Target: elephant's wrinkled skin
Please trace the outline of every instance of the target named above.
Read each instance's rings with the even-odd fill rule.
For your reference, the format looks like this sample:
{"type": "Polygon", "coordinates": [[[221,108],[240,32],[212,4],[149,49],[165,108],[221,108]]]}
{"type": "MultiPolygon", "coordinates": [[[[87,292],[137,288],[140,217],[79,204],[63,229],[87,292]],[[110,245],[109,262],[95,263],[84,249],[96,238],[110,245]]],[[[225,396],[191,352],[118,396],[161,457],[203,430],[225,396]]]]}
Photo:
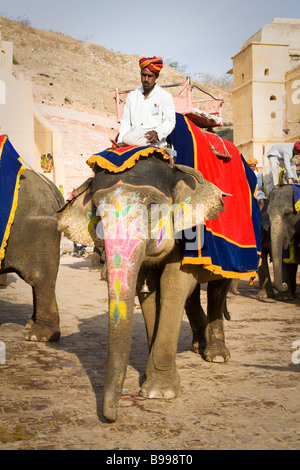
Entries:
{"type": "Polygon", "coordinates": [[[60,256],[60,233],[57,229],[57,220],[53,215],[64,202],[63,196],[51,181],[46,181],[31,170],[26,170],[21,176],[17,208],[5,251],[5,256],[1,264],[0,274],[15,272],[32,287],[34,312],[32,317],[27,324],[28,333],[25,339],[35,341],[53,341],[60,338],[59,317],[55,292],[55,288],[60,256]]]}
{"type": "Polygon", "coordinates": [[[59,228],[69,238],[85,244],[94,243],[97,237],[93,228],[87,234],[87,222],[95,221],[96,207],[99,212],[104,230],[109,300],[109,348],[104,393],[103,413],[106,420],[115,421],[117,414],[117,404],[122,392],[130,348],[135,294],[137,282],[139,292],[146,278],[150,293],[146,296],[139,294],[146,325],[150,355],[141,391],[143,397],[175,398],[179,391],[179,378],[176,370],[175,359],[180,327],[186,301],[193,292],[198,282],[210,282],[208,286],[208,308],[207,317],[200,311],[199,292],[194,294],[195,303],[191,301],[186,305],[194,336],[194,348],[201,352],[203,347],[207,361],[228,361],[229,353],[225,345],[223,326],[223,308],[230,281],[219,278],[197,266],[181,266],[181,255],[178,243],[173,236],[178,231],[179,211],[183,216],[181,230],[196,225],[196,205],[204,204],[204,220],[218,218],[218,213],[224,210],[221,191],[214,185],[204,180],[199,172],[184,166],[171,166],[157,155],[150,158],[140,159],[133,168],[116,174],[97,168],[94,178],[82,185],[83,194],[74,201],[65,205],[58,214],[59,228]],[[188,203],[192,209],[192,216],[189,220],[185,215],[188,203]],[[156,205],[160,205],[161,214],[155,212],[156,205]],[[170,213],[173,203],[174,213],[170,213]],[[146,213],[141,209],[146,207],[146,213]]]}
{"type": "Polygon", "coordinates": [[[289,300],[293,298],[296,288],[296,276],[298,265],[300,258],[296,259],[296,263],[292,264],[282,263],[283,253],[283,249],[287,249],[290,242],[294,239],[296,248],[299,243],[300,235],[300,212],[296,212],[294,208],[293,195],[293,185],[277,186],[273,188],[269,196],[268,212],[270,223],[271,250],[274,273],[274,283],[278,293],[277,298],[281,300],[289,300]]]}

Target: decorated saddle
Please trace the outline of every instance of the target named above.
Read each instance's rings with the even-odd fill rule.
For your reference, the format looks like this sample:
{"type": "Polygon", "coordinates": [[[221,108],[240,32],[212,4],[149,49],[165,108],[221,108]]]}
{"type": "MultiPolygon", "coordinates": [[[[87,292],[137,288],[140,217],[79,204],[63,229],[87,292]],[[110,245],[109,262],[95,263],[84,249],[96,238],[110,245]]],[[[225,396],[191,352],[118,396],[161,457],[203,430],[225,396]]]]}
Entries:
{"type": "Polygon", "coordinates": [[[111,172],[116,173],[123,171],[134,166],[137,160],[141,157],[147,157],[152,155],[154,151],[161,154],[164,159],[169,159],[171,156],[162,149],[145,146],[130,146],[126,147],[117,147],[110,149],[102,151],[93,155],[87,160],[87,163],[93,170],[96,164],[101,168],[106,169],[111,172]]]}
{"type": "Polygon", "coordinates": [[[1,268],[1,263],[5,255],[5,249],[10,232],[11,226],[13,224],[14,218],[18,203],[19,180],[21,175],[26,169],[22,163],[22,159],[18,154],[6,136],[2,135],[0,137],[0,266],[1,268]]]}
{"type": "Polygon", "coordinates": [[[222,139],[215,134],[203,131],[181,114],[176,114],[176,125],[169,139],[177,153],[176,163],[192,167],[200,171],[205,179],[219,187],[223,192],[232,195],[224,197],[225,211],[219,214],[218,219],[206,221],[204,229],[204,239],[197,250],[190,251],[186,250],[184,240],[182,244],[183,263],[202,264],[208,269],[215,273],[230,278],[254,277],[259,267],[261,256],[261,219],[260,212],[255,195],[257,181],[254,173],[249,167],[245,160],[233,143],[222,139]]]}
{"type": "MultiPolygon", "coordinates": [[[[230,194],[224,198],[225,209],[216,220],[206,222],[198,243],[197,249],[186,250],[187,242],[192,240],[190,234],[186,233],[181,240],[183,264],[200,264],[215,273],[230,278],[255,277],[258,269],[261,255],[260,212],[257,202],[254,196],[256,187],[256,178],[254,173],[249,167],[236,147],[230,142],[223,140],[214,134],[203,131],[181,114],[176,114],[176,127],[169,137],[169,141],[177,152],[176,164],[180,164],[192,167],[200,171],[205,179],[216,185],[225,193],[230,194]]],[[[132,167],[141,156],[150,156],[154,152],[160,152],[165,159],[169,159],[170,155],[163,149],[157,149],[139,146],[108,149],[93,155],[87,160],[87,164],[93,168],[97,165],[112,172],[119,172],[132,167]]]]}

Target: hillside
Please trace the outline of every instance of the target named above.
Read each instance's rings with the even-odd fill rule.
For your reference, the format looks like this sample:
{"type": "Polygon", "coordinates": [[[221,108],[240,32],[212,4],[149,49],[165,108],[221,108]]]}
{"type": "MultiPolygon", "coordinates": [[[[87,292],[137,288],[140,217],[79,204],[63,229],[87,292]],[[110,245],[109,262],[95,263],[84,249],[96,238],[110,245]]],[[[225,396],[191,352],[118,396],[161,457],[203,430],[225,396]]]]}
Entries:
{"type": "MultiPolygon", "coordinates": [[[[60,33],[36,29],[24,24],[0,16],[0,23],[2,27],[2,39],[13,42],[15,63],[14,70],[16,76],[22,73],[25,79],[30,79],[33,83],[34,99],[60,103],[71,102],[78,107],[111,114],[115,114],[115,106],[114,93],[116,85],[121,89],[131,89],[140,86],[138,56],[127,55],[107,49],[99,45],[79,41],[60,33]]],[[[225,89],[221,90],[211,85],[194,82],[201,88],[217,97],[220,90],[221,92],[225,102],[223,106],[223,122],[232,122],[231,92],[225,89]]],[[[185,76],[168,66],[164,66],[157,83],[162,84],[179,83],[184,81],[185,76]]],[[[199,97],[201,93],[195,94],[195,98],[199,97]]]]}
{"type": "MultiPolygon", "coordinates": [[[[25,24],[0,16],[0,23],[2,27],[2,40],[13,42],[13,54],[14,60],[13,71],[14,75],[32,81],[35,105],[43,115],[63,135],[63,147],[61,155],[65,169],[65,195],[81,184],[84,179],[91,176],[91,169],[85,164],[88,157],[111,145],[110,140],[116,137],[119,126],[116,119],[115,86],[124,91],[140,86],[140,71],[138,63],[138,56],[127,55],[109,50],[99,45],[85,43],[59,33],[35,29],[25,24]]],[[[231,91],[224,89],[219,89],[211,85],[194,83],[217,98],[220,91],[225,102],[223,106],[223,122],[232,122],[232,114],[231,91]]],[[[167,84],[182,83],[186,78],[168,65],[164,67],[158,80],[158,84],[167,84]]],[[[196,89],[193,98],[208,98],[196,89]]],[[[232,135],[224,134],[229,128],[220,128],[223,137],[230,139],[232,135]]],[[[167,89],[174,94],[178,89],[167,89]]]]}

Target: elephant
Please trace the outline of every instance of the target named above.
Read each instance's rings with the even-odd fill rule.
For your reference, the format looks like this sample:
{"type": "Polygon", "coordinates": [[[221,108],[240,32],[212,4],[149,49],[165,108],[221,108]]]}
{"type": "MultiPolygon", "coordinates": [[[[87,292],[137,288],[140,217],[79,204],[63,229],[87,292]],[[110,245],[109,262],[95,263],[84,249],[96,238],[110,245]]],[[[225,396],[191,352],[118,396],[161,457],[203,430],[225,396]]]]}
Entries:
{"type": "Polygon", "coordinates": [[[94,175],[73,192],[72,196],[57,213],[58,228],[68,238],[90,246],[103,238],[105,243],[109,310],[109,340],[107,364],[103,396],[103,417],[110,422],[117,420],[117,407],[122,391],[130,351],[135,293],[137,289],[145,321],[149,351],[149,358],[140,392],[143,397],[168,399],[177,397],[180,390],[180,382],[175,363],[176,352],[183,312],[185,307],[193,333],[193,346],[195,351],[202,353],[207,361],[224,362],[229,360],[230,353],[225,343],[223,319],[224,305],[231,280],[204,268],[200,265],[182,265],[181,244],[175,235],[206,220],[215,219],[224,209],[223,192],[213,184],[205,180],[197,170],[183,165],[170,165],[155,151],[150,158],[140,158],[133,167],[119,173],[113,173],[96,166],[94,175]],[[201,310],[198,283],[207,283],[207,315],[201,310]],[[182,219],[174,217],[179,209],[182,219]],[[174,224],[169,221],[171,212],[174,218],[174,224]],[[187,203],[192,210],[186,212],[187,203]]]}
{"type": "Polygon", "coordinates": [[[258,204],[260,208],[261,218],[261,264],[258,270],[258,275],[260,288],[261,288],[257,295],[257,298],[262,299],[270,298],[274,298],[275,296],[272,285],[269,268],[268,260],[271,253],[270,232],[270,223],[268,215],[268,206],[269,202],[268,199],[259,199],[258,204]]]}
{"type": "Polygon", "coordinates": [[[296,277],[298,265],[300,262],[299,244],[300,232],[300,212],[296,212],[294,206],[293,185],[287,184],[274,187],[269,196],[268,213],[270,224],[271,251],[274,273],[274,281],[275,287],[278,291],[276,298],[279,300],[291,300],[294,296],[296,288],[296,277]],[[295,251],[295,263],[287,263],[283,262],[283,250],[287,249],[291,241],[294,241],[295,251]]]}
{"type": "Polygon", "coordinates": [[[56,186],[49,180],[32,170],[26,169],[20,177],[20,184],[18,198],[18,204],[5,250],[5,254],[1,263],[0,274],[4,274],[12,272],[16,273],[27,283],[32,287],[33,297],[33,314],[25,327],[29,330],[26,336],[26,340],[35,341],[54,341],[59,339],[60,335],[59,316],[56,298],[55,289],[60,257],[60,243],[61,235],[57,228],[58,224],[54,214],[64,203],[64,198],[56,186]]]}

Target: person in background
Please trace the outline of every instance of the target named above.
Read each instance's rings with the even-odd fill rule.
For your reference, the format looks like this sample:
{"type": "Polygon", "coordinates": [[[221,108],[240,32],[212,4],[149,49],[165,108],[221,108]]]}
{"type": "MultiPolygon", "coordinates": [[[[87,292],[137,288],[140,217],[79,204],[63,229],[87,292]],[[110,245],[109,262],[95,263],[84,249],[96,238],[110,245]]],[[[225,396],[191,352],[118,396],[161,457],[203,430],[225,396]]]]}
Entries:
{"type": "Polygon", "coordinates": [[[122,117],[120,123],[119,133],[117,139],[118,146],[138,145],[142,146],[149,145],[161,148],[167,147],[167,137],[171,133],[175,126],[175,107],[172,95],[159,86],[156,81],[163,66],[162,57],[153,57],[151,58],[141,57],[139,64],[141,71],[141,87],[129,93],[126,100],[122,117]]]}
{"type": "Polygon", "coordinates": [[[257,200],[262,199],[266,199],[266,196],[263,190],[263,182],[261,173],[257,170],[257,166],[258,162],[256,159],[250,159],[246,161],[251,169],[252,169],[256,176],[257,180],[257,187],[256,196],[257,200]]]}
{"type": "Polygon", "coordinates": [[[273,146],[267,153],[267,157],[269,160],[271,166],[271,170],[273,178],[273,186],[279,185],[279,179],[280,169],[285,168],[286,172],[285,179],[286,177],[286,183],[299,183],[296,170],[296,166],[292,159],[296,155],[300,155],[300,141],[296,141],[295,143],[279,143],[273,146]]]}

